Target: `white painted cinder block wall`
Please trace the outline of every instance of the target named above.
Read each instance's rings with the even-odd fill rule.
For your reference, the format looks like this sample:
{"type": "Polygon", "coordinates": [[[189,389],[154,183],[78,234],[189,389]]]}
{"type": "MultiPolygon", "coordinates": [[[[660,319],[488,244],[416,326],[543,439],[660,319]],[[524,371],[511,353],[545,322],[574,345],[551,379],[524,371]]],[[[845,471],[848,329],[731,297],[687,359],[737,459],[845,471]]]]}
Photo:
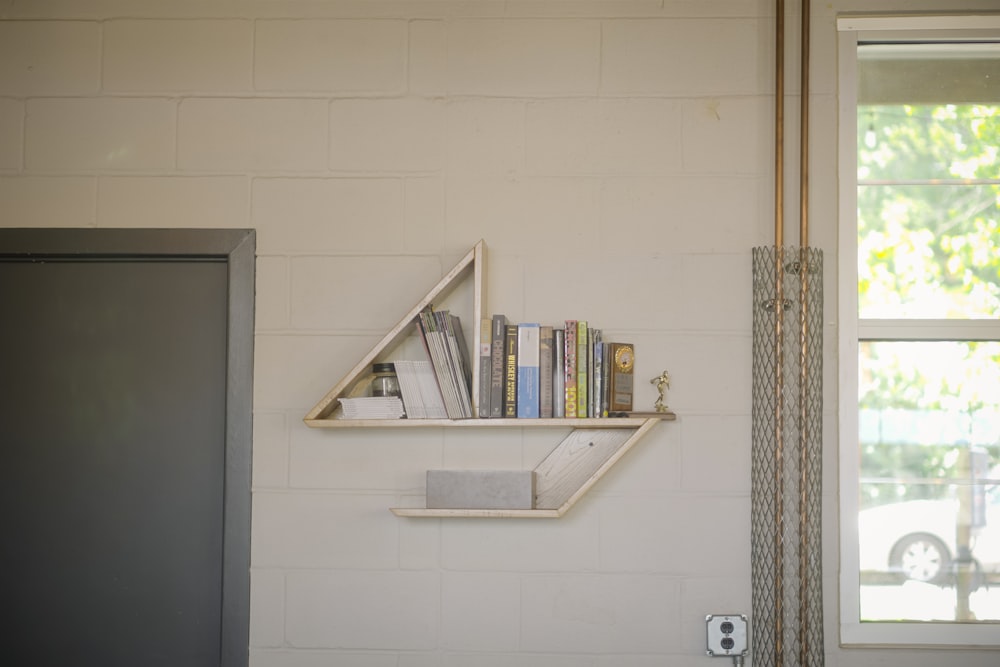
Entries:
{"type": "MultiPolygon", "coordinates": [[[[258,232],[256,328],[251,663],[256,667],[362,666],[367,667],[635,667],[704,665],[704,614],[750,611],[749,537],[751,361],[750,248],[773,243],[773,7],[767,0],[662,1],[250,1],[7,0],[0,3],[0,205],[3,226],[158,227],[254,227],[258,232]],[[301,417],[480,237],[489,247],[488,309],[522,322],[585,318],[611,336],[638,344],[638,405],[650,407],[656,392],[645,380],[669,368],[673,381],[667,400],[680,419],[660,426],[561,520],[425,520],[396,518],[387,507],[420,502],[426,468],[532,468],[559,438],[548,430],[315,431],[301,417]]],[[[828,665],[994,665],[993,653],[839,649],[837,644],[836,387],[836,101],[835,18],[837,11],[875,7],[841,0],[813,7],[812,245],[824,249],[826,266],[825,601],[828,665]]],[[[955,9],[940,1],[904,3],[907,9],[955,9]]],[[[790,55],[788,91],[797,95],[796,56],[790,55]]],[[[794,6],[788,20],[791,54],[798,33],[794,6]]],[[[785,210],[795,211],[795,182],[785,210]]]]}

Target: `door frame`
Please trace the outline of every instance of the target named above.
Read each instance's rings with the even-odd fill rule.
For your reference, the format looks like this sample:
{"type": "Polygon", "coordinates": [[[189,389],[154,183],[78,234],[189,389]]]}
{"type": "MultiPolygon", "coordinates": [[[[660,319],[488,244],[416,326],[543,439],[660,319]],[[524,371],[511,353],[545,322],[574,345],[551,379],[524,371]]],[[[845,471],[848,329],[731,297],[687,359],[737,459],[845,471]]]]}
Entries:
{"type": "Polygon", "coordinates": [[[254,315],[256,234],[253,229],[106,229],[84,228],[2,228],[0,232],[0,259],[40,260],[46,257],[79,258],[161,259],[172,258],[210,259],[226,261],[228,281],[225,441],[222,587],[220,657],[220,667],[246,667],[249,661],[251,488],[254,315]]]}

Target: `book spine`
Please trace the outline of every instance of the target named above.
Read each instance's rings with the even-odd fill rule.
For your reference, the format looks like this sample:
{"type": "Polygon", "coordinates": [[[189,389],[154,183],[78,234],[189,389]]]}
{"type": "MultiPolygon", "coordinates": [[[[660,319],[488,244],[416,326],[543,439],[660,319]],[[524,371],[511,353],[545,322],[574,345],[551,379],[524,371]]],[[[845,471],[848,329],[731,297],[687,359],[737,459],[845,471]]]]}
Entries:
{"type": "Polygon", "coordinates": [[[561,328],[553,329],[553,364],[552,368],[553,386],[553,418],[565,418],[565,331],[561,328]]]}
{"type": "Polygon", "coordinates": [[[469,341],[465,337],[460,317],[449,313],[447,317],[449,339],[458,351],[455,355],[457,370],[457,379],[463,402],[465,417],[470,418],[474,417],[478,408],[472,404],[472,385],[473,375],[469,341]]]}
{"type": "Polygon", "coordinates": [[[490,418],[499,418],[503,416],[504,410],[505,364],[505,340],[507,321],[506,315],[494,314],[492,318],[491,337],[491,355],[492,353],[490,376],[490,418]]]}
{"type": "Polygon", "coordinates": [[[605,417],[609,417],[610,405],[611,367],[611,348],[609,342],[602,345],[603,350],[602,367],[602,377],[601,410],[600,416],[605,417]]]}
{"type": "Polygon", "coordinates": [[[536,323],[523,323],[518,325],[517,372],[518,376],[516,409],[518,418],[538,418],[540,413],[540,326],[536,323]]]}
{"type": "Polygon", "coordinates": [[[603,417],[602,401],[604,378],[602,365],[603,363],[604,343],[600,339],[601,335],[600,330],[595,330],[596,339],[593,343],[593,391],[591,395],[591,402],[593,407],[592,414],[596,417],[603,417]]]}
{"type": "Polygon", "coordinates": [[[587,363],[589,346],[588,337],[588,326],[586,321],[578,321],[577,332],[577,417],[584,418],[589,416],[589,411],[588,387],[589,377],[587,363]]]}
{"type": "Polygon", "coordinates": [[[576,340],[577,324],[576,320],[567,320],[565,324],[564,345],[564,417],[573,418],[577,417],[577,344],[576,340]]]}
{"type": "Polygon", "coordinates": [[[478,379],[479,394],[478,414],[479,418],[489,418],[490,414],[491,398],[490,392],[491,386],[491,369],[492,365],[491,332],[492,318],[482,318],[480,322],[478,379]]]}
{"type": "Polygon", "coordinates": [[[553,396],[554,380],[553,376],[554,350],[554,331],[553,326],[540,326],[539,335],[539,418],[552,418],[554,413],[553,396]]]}
{"type": "Polygon", "coordinates": [[[518,326],[514,324],[507,324],[505,330],[505,358],[504,413],[504,418],[517,418],[517,342],[518,326]]]}

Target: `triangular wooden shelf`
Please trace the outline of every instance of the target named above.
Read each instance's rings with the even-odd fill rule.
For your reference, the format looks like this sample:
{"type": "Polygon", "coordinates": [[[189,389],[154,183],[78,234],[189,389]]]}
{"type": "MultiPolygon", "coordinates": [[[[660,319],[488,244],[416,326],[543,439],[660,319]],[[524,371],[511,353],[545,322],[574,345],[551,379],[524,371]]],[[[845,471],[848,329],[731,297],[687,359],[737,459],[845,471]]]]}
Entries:
{"type": "MultiPolygon", "coordinates": [[[[306,425],[316,428],[389,428],[444,427],[522,428],[555,427],[572,429],[560,444],[535,468],[536,482],[535,509],[520,510],[392,508],[395,515],[409,517],[558,518],[571,508],[599,479],[659,421],[677,419],[673,412],[639,415],[622,418],[548,419],[441,419],[349,420],[340,418],[339,401],[370,376],[371,365],[384,353],[393,349],[410,333],[415,320],[422,311],[444,298],[471,275],[473,279],[473,341],[480,341],[486,262],[485,242],[480,240],[323,398],[304,418],[306,425]]],[[[478,405],[479,364],[473,364],[472,405],[478,405]]]]}
{"type": "MultiPolygon", "coordinates": [[[[485,272],[485,243],[481,240],[373,347],[341,381],[336,384],[306,416],[304,420],[311,427],[353,427],[366,425],[357,421],[337,419],[332,416],[339,404],[339,398],[343,396],[360,380],[368,376],[372,364],[382,352],[394,348],[408,335],[415,320],[421,312],[449,294],[471,273],[474,279],[473,328],[473,341],[478,341],[480,336],[484,276],[485,272]]],[[[478,365],[473,363],[472,405],[478,405],[478,365]]],[[[406,425],[412,426],[414,422],[432,420],[412,420],[406,425]]]]}

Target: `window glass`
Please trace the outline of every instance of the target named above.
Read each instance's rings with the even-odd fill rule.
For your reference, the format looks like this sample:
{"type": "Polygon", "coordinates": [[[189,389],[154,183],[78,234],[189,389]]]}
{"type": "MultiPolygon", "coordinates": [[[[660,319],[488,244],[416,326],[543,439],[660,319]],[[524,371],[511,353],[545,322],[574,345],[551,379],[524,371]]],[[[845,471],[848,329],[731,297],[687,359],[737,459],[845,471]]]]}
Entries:
{"type": "Polygon", "coordinates": [[[847,293],[841,309],[844,360],[857,359],[857,378],[842,375],[842,637],[846,643],[996,645],[995,623],[1000,620],[1000,366],[1000,75],[1000,20],[935,32],[936,21],[907,17],[895,28],[889,19],[850,19],[841,25],[873,25],[841,41],[851,52],[840,68],[855,97],[840,125],[851,130],[841,137],[845,184],[841,268],[847,293]]]}
{"type": "Polygon", "coordinates": [[[863,342],[859,349],[859,432],[861,467],[858,525],[862,620],[1000,620],[1000,594],[988,587],[1000,573],[1000,499],[996,490],[1000,466],[1000,342],[890,342],[863,342]]]}
{"type": "Polygon", "coordinates": [[[866,105],[858,107],[858,226],[859,316],[863,318],[996,318],[1000,311],[1000,105],[866,105]]]}
{"type": "Polygon", "coordinates": [[[1000,118],[997,106],[984,104],[892,105],[860,105],[858,118],[859,142],[859,183],[877,184],[888,180],[925,182],[937,179],[962,182],[973,179],[1000,179],[1000,160],[998,156],[1000,133],[1000,118]]]}

